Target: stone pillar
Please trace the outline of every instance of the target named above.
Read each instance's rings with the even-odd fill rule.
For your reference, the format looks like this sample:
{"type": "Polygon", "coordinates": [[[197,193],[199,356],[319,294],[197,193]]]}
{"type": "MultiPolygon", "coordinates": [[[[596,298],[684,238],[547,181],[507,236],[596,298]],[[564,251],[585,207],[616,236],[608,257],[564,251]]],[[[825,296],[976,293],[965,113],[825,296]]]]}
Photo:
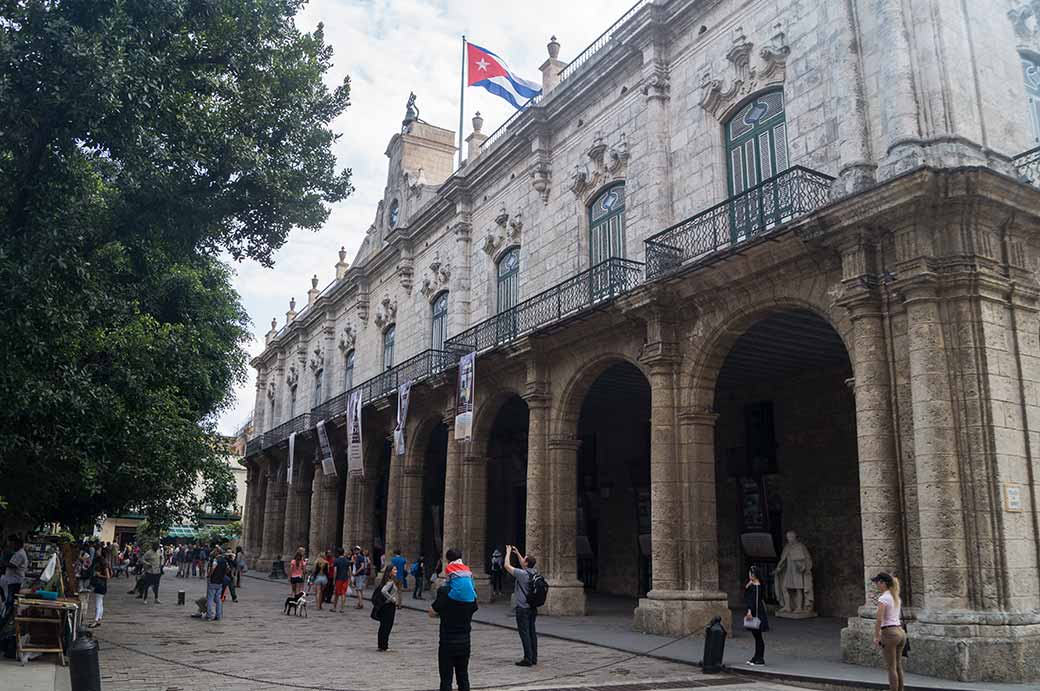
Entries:
{"type": "Polygon", "coordinates": [[[569,436],[555,436],[548,441],[550,465],[550,474],[548,499],[549,539],[544,560],[545,566],[542,570],[551,586],[545,608],[547,613],[555,615],[584,615],[588,611],[583,583],[577,579],[577,485],[579,440],[569,436]]]}
{"type": "Polygon", "coordinates": [[[553,90],[560,80],[560,76],[567,63],[558,59],[560,49],[560,45],[554,34],[547,45],[548,59],[541,65],[539,69],[542,75],[543,88],[542,90],[543,96],[548,94],[553,90]]]}
{"type": "Polygon", "coordinates": [[[463,497],[462,470],[462,442],[454,440],[453,419],[448,422],[448,442],[446,462],[445,495],[445,503],[442,553],[451,548],[462,548],[463,542],[463,528],[460,513],[460,508],[463,497]]]}
{"type": "Polygon", "coordinates": [[[923,154],[921,150],[918,105],[912,69],[911,47],[907,37],[901,0],[881,0],[874,3],[874,19],[878,27],[874,36],[876,53],[886,57],[878,63],[879,69],[877,83],[879,88],[877,99],[880,111],[880,137],[882,163],[877,177],[882,180],[892,177],[923,163],[923,154]]]}
{"type": "Polygon", "coordinates": [[[273,561],[281,558],[284,522],[285,501],[286,497],[284,474],[279,462],[272,461],[268,471],[267,493],[265,508],[264,526],[260,562],[257,568],[264,570],[268,569],[273,561]]]}
{"type": "Polygon", "coordinates": [[[549,535],[551,519],[547,510],[547,500],[550,466],[548,450],[549,410],[549,396],[539,393],[525,396],[529,412],[525,540],[524,553],[533,556],[540,561],[544,561],[548,553],[549,535]]]}
{"type": "Polygon", "coordinates": [[[325,542],[325,533],[323,524],[327,519],[328,509],[325,505],[325,499],[322,489],[322,481],[323,473],[320,463],[316,460],[312,463],[313,474],[311,485],[311,499],[309,507],[310,514],[308,542],[310,554],[314,557],[324,552],[326,548],[333,546],[325,542]]]}
{"type": "Polygon", "coordinates": [[[670,152],[671,148],[669,108],[670,102],[670,85],[668,39],[658,32],[651,32],[648,43],[642,47],[643,59],[642,90],[647,102],[646,154],[640,158],[639,164],[645,167],[639,176],[647,185],[647,198],[649,202],[649,228],[663,229],[671,225],[673,221],[672,179],[670,152]]]}
{"type": "Polygon", "coordinates": [[[400,529],[403,510],[403,468],[405,461],[405,456],[401,456],[396,453],[396,443],[391,452],[388,483],[385,537],[385,551],[388,555],[392,555],[394,549],[400,549],[404,552],[401,542],[401,534],[400,529]]]}
{"type": "Polygon", "coordinates": [[[294,471],[293,483],[289,485],[287,476],[286,498],[281,552],[286,558],[290,558],[300,546],[307,550],[309,543],[309,510],[311,490],[310,483],[305,483],[302,479],[302,468],[296,467],[294,471]]]}
{"type": "Polygon", "coordinates": [[[255,466],[251,463],[247,463],[246,490],[246,494],[241,521],[242,525],[242,536],[241,541],[243,548],[247,554],[247,558],[251,556],[251,552],[253,545],[253,535],[255,524],[254,518],[255,512],[254,505],[255,501],[255,497],[259,489],[256,479],[255,466]]]}
{"type": "Polygon", "coordinates": [[[465,561],[472,571],[479,602],[490,602],[490,579],[486,569],[488,558],[486,552],[487,464],[486,451],[487,443],[476,440],[471,440],[470,451],[463,456],[461,465],[462,503],[458,507],[462,517],[463,552],[465,561]]]}
{"type": "Polygon", "coordinates": [[[469,214],[463,212],[451,227],[455,240],[455,249],[450,284],[450,292],[448,322],[448,333],[457,334],[468,328],[472,320],[470,295],[471,277],[472,226],[469,220],[469,214]]]}
{"type": "Polygon", "coordinates": [[[315,473],[320,475],[321,515],[320,530],[317,534],[320,544],[330,547],[336,547],[338,487],[339,481],[337,475],[325,475],[321,470],[320,465],[315,468],[315,473]]]}
{"type": "Polygon", "coordinates": [[[422,536],[423,514],[426,509],[423,496],[423,486],[424,466],[409,465],[402,470],[402,495],[400,513],[396,522],[399,524],[398,535],[399,545],[403,554],[410,560],[418,557],[422,549],[422,536]]]}
{"type": "Polygon", "coordinates": [[[257,464],[254,468],[254,476],[255,490],[250,512],[252,517],[250,521],[252,525],[249,545],[247,547],[247,558],[252,568],[257,568],[256,564],[260,558],[262,550],[267,486],[266,471],[257,464]]]}

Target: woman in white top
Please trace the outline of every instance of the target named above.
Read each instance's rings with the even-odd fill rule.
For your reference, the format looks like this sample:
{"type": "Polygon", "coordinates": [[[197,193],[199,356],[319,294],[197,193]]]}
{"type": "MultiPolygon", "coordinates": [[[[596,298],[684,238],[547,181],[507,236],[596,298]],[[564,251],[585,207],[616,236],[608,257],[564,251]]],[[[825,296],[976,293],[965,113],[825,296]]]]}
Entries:
{"type": "Polygon", "coordinates": [[[888,671],[890,691],[904,691],[904,681],[901,663],[902,654],[906,641],[906,633],[902,627],[901,616],[900,584],[898,579],[885,572],[881,572],[871,579],[880,593],[875,628],[874,643],[881,647],[888,671]]]}
{"type": "Polygon", "coordinates": [[[397,588],[396,584],[398,576],[396,566],[391,565],[384,570],[382,579],[372,597],[373,610],[370,617],[380,622],[377,638],[378,647],[379,651],[386,652],[389,648],[389,637],[394,624],[397,605],[397,588]]]}

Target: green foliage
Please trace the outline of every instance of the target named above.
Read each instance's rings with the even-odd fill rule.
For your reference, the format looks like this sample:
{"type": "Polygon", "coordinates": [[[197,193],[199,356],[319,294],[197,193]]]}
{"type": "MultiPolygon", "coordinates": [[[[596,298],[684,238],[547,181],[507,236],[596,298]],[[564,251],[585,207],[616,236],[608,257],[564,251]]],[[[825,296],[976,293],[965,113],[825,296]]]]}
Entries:
{"type": "Polygon", "coordinates": [[[332,60],[321,31],[302,35],[293,24],[300,0],[0,0],[0,318],[5,337],[0,372],[0,473],[8,512],[73,525],[134,509],[146,513],[155,526],[168,526],[200,510],[193,489],[201,476],[207,504],[231,508],[235,488],[213,425],[245,371],[248,319],[231,284],[231,271],[218,258],[223,254],[268,263],[293,226],[318,229],[327,217],[329,205],[350,194],[349,171],[336,172],[330,122],[348,106],[349,82],[330,91],[321,80],[332,60]]]}
{"type": "Polygon", "coordinates": [[[203,527],[198,530],[198,536],[197,541],[204,544],[224,544],[241,536],[241,523],[237,520],[224,525],[212,525],[203,527]]]}

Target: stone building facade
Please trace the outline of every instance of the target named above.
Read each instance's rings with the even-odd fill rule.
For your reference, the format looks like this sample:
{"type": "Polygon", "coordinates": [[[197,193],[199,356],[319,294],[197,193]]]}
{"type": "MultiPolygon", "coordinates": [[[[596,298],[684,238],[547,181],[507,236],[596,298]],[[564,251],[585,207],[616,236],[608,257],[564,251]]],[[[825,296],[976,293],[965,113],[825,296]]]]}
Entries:
{"type": "Polygon", "coordinates": [[[812,2],[659,0],[638,3],[589,49],[565,64],[555,39],[549,44],[541,97],[488,137],[475,117],[463,165],[453,170],[454,133],[409,115],[387,148],[389,172],[384,199],[352,264],[341,250],[334,281],[320,291],[315,276],[305,304],[268,332],[258,371],[254,435],[247,444],[248,494],[244,541],[260,569],[295,550],[354,544],[434,558],[448,545],[461,546],[487,595],[486,558],[509,542],[535,555],[552,586],[547,611],[562,615],[586,613],[593,591],[635,598],[634,628],[661,634],[688,634],[739,603],[748,565],[769,573],[785,530],[796,530],[814,555],[815,607],[820,615],[848,618],[840,643],[846,660],[872,664],[873,594],[867,578],[882,569],[899,575],[914,648],[912,670],[964,679],[1036,679],[1040,644],[1040,314],[1040,194],[1035,153],[1040,94],[1040,2],[947,3],[934,0],[812,2]],[[455,369],[460,354],[476,350],[476,404],[471,438],[454,440],[455,369]],[[364,468],[347,472],[344,414],[351,389],[363,396],[364,468]],[[404,455],[391,452],[397,385],[414,380],[404,455]],[[317,461],[316,423],[324,420],[338,471],[326,475],[317,461]],[[294,432],[294,464],[288,469],[288,437],[294,432]]]}

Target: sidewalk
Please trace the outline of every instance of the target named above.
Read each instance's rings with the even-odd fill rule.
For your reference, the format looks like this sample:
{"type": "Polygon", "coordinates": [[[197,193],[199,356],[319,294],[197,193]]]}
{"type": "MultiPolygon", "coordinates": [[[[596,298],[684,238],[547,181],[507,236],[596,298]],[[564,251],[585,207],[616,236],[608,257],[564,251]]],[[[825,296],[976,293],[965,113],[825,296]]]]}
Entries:
{"type": "Polygon", "coordinates": [[[4,691],[70,691],[71,687],[68,667],[63,667],[57,662],[56,655],[48,654],[28,662],[24,667],[17,661],[0,658],[0,688],[4,691]]]}

